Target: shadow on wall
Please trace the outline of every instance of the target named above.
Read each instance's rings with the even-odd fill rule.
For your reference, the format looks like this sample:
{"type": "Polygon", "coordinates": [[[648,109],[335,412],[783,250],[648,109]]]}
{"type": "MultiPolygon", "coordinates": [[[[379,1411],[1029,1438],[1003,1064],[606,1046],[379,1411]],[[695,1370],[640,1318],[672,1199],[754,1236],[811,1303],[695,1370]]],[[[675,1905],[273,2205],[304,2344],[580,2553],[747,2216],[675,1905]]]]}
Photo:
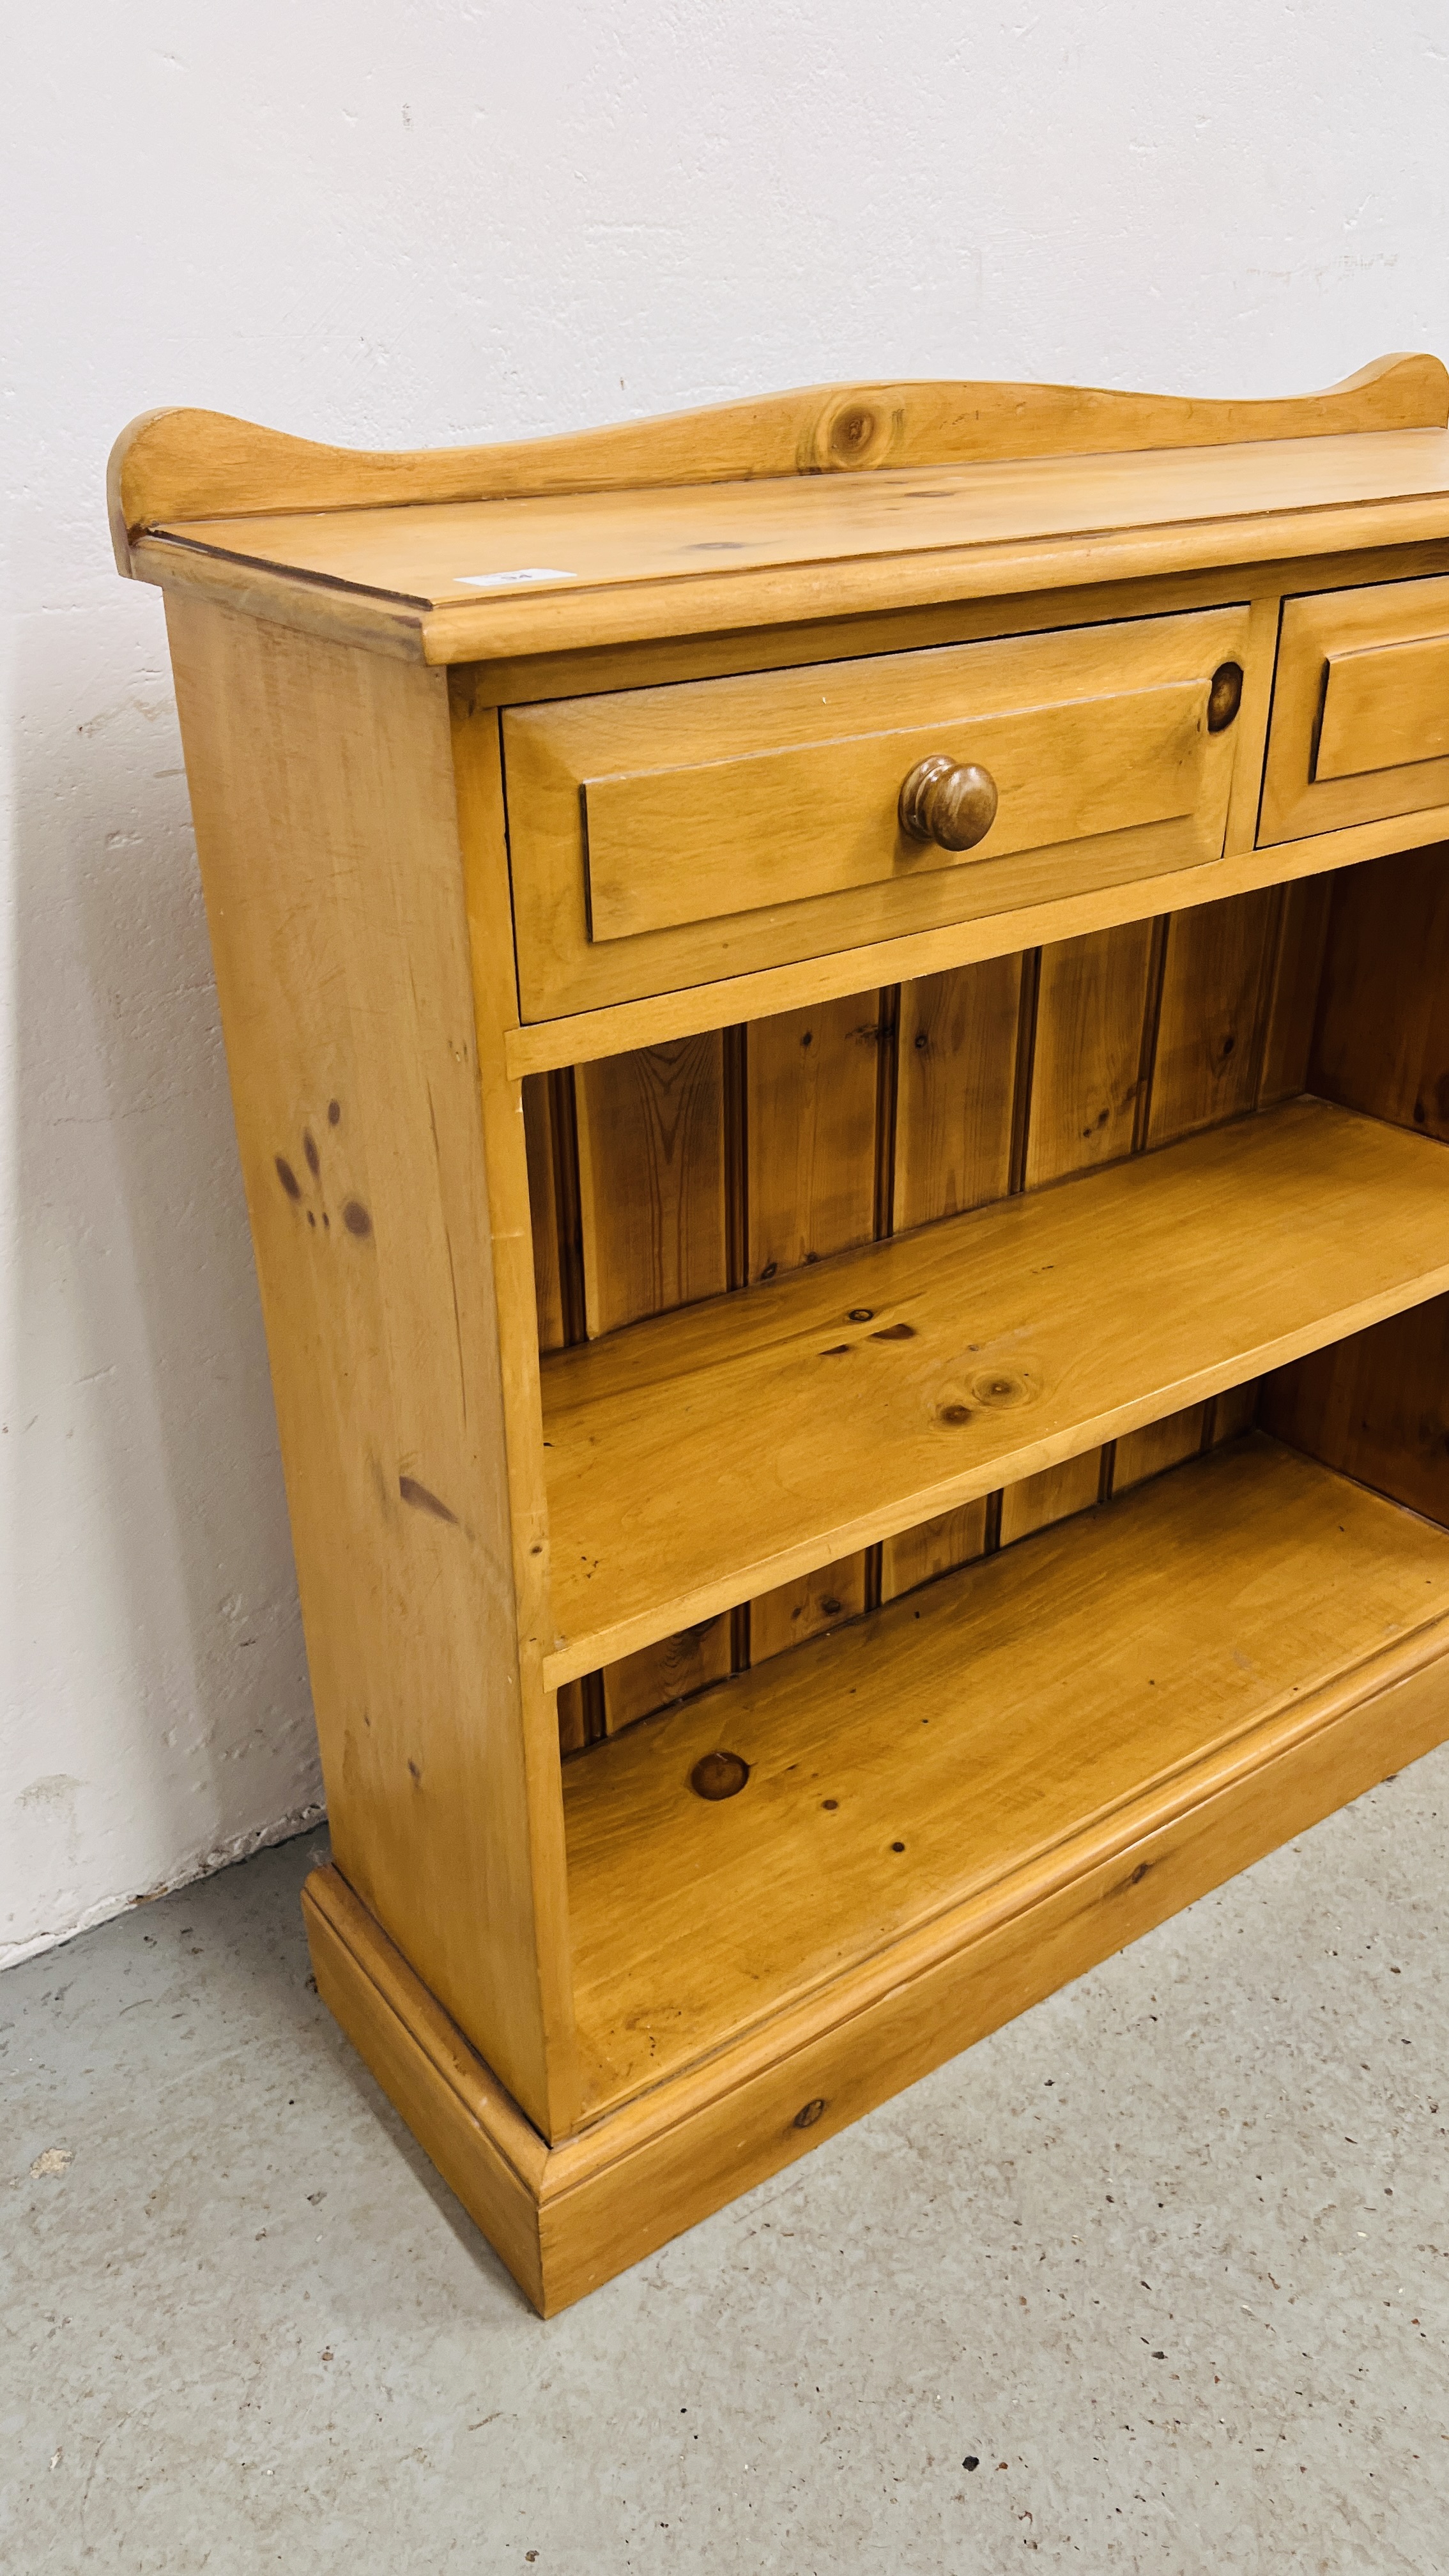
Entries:
{"type": "Polygon", "coordinates": [[[115,603],[34,620],[19,675],[16,759],[20,1260],[18,1333],[23,1398],[7,1431],[15,1473],[21,1679],[7,1760],[0,1963],[94,1921],[131,1896],[193,1875],[314,1817],[321,1793],[269,1381],[159,601],[154,591],[118,587],[115,603]]]}

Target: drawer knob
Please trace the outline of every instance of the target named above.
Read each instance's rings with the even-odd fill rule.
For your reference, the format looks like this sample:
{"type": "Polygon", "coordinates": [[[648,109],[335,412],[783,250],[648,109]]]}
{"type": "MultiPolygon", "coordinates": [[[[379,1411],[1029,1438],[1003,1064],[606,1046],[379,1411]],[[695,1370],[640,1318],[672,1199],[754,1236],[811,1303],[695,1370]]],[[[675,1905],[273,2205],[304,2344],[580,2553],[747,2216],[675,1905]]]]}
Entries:
{"type": "Polygon", "coordinates": [[[922,759],[909,771],[901,787],[898,807],[901,830],[910,838],[951,850],[967,850],[981,841],[992,826],[998,807],[998,790],[989,772],[976,764],[957,764],[949,755],[939,754],[922,759]]]}
{"type": "Polygon", "coordinates": [[[1207,717],[1209,732],[1214,734],[1227,729],[1237,716],[1241,703],[1244,676],[1241,665],[1234,661],[1227,661],[1217,667],[1210,682],[1207,717]]]}

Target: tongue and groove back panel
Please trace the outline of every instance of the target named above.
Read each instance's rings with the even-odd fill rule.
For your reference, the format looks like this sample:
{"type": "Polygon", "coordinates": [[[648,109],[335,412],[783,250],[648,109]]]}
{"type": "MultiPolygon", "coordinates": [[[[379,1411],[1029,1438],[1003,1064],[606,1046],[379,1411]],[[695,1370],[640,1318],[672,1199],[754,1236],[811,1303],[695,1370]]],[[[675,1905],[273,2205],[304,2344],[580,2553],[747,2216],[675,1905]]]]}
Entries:
{"type": "MultiPolygon", "coordinates": [[[[1065,1179],[1288,1097],[1305,1088],[1330,886],[1316,878],[1262,891],[546,1075],[524,1081],[541,1349],[557,1349],[898,1231],[1065,1179]]],[[[573,1752],[664,1706],[1180,1461],[1252,1419],[1252,1389],[1182,1413],[852,1556],[628,1657],[559,1691],[560,1744],[573,1752]]]]}

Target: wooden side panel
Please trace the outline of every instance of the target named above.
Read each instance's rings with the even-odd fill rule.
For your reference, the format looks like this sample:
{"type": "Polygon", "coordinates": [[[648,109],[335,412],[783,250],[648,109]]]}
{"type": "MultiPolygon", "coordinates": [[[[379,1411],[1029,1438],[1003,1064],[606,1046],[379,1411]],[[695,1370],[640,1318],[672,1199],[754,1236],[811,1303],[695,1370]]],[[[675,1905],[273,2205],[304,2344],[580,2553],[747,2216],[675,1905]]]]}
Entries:
{"type": "Polygon", "coordinates": [[[1258,1094],[1261,1043],[1276,956],[1281,897],[1270,888],[1174,914],[1167,923],[1166,959],[1153,1072],[1147,1141],[1153,1146],[1242,1114],[1254,1107],[1258,1094]]]}
{"type": "Polygon", "coordinates": [[[1024,1178],[1027,1189],[1121,1158],[1131,1150],[1144,1075],[1143,1052],[1153,950],[1153,924],[1142,921],[1053,945],[1042,950],[1024,1178]]]}
{"type": "Polygon", "coordinates": [[[502,1020],[490,1008],[476,1020],[468,902],[504,849],[484,780],[471,812],[472,855],[462,851],[445,678],[188,601],[169,604],[172,652],[273,1379],[337,1865],[532,2117],[547,2131],[569,2115],[571,2010],[558,1765],[552,1700],[542,1689],[534,1609],[546,1536],[524,1137],[519,1088],[502,1077],[502,1020]]]}
{"type": "Polygon", "coordinates": [[[1449,1137],[1449,845],[1440,844],[1345,871],[1335,876],[1316,1033],[1310,1063],[1310,1087],[1324,1096],[1442,1138],[1449,1137]]]}
{"type": "Polygon", "coordinates": [[[1263,1384],[1259,1419],[1277,1436],[1437,1522],[1449,1525],[1449,1298],[1440,1297],[1267,1376],[1263,1384]]]}

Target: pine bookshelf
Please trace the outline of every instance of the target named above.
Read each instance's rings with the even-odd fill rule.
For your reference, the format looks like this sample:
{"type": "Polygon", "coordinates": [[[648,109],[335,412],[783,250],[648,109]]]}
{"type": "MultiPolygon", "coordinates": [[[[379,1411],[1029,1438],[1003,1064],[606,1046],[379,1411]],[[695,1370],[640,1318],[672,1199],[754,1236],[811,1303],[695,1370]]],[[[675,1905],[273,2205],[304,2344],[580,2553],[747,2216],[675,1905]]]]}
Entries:
{"type": "Polygon", "coordinates": [[[116,445],[110,495],[119,568],[163,590],[277,1406],[334,1851],[304,1897],[319,1991],[539,2310],[552,2313],[1449,1733],[1449,376],[1416,356],[1384,361],[1321,397],[1219,404],[1053,387],[834,387],[519,446],[367,456],[184,410],[146,415],[116,445]]]}

